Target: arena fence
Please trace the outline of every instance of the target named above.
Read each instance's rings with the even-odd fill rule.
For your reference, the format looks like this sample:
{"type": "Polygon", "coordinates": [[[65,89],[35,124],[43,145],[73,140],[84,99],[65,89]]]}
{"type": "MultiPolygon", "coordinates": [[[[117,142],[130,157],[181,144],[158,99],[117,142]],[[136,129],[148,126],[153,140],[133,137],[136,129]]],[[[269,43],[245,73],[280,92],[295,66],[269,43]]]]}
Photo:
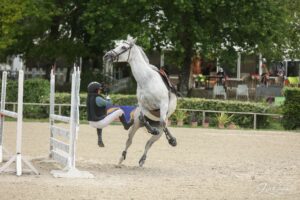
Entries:
{"type": "MultiPolygon", "coordinates": [[[[257,117],[260,116],[269,116],[281,119],[283,116],[279,114],[269,113],[264,113],[248,112],[244,112],[226,111],[206,110],[190,109],[189,109],[177,109],[189,112],[197,112],[202,113],[202,124],[204,123],[206,115],[209,113],[224,113],[228,114],[247,115],[252,115],[254,119],[253,122],[253,129],[257,129],[257,117]]],[[[61,115],[63,107],[69,107],[72,105],[70,104],[54,104],[54,107],[58,109],[58,114],[61,115]]],[[[48,107],[51,105],[47,103],[24,103],[24,105],[33,106],[43,106],[48,107]]],[[[18,103],[13,102],[9,102],[6,104],[12,105],[15,112],[17,104],[18,103]]],[[[86,105],[79,105],[79,107],[86,107],[86,105]]]]}

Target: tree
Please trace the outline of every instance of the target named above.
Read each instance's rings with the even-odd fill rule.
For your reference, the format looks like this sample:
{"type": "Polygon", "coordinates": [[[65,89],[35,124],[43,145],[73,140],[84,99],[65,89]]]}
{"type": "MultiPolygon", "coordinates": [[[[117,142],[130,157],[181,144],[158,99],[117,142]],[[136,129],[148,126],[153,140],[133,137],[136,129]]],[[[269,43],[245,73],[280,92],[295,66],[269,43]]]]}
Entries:
{"type": "Polygon", "coordinates": [[[3,58],[10,55],[21,54],[26,61],[26,65],[39,65],[47,70],[49,75],[50,70],[50,66],[54,64],[59,60],[63,59],[66,63],[72,63],[76,57],[85,53],[85,48],[80,37],[80,27],[76,23],[81,10],[81,4],[74,4],[73,1],[46,0],[48,1],[39,0],[5,1],[0,12],[4,12],[1,20],[8,23],[3,23],[2,30],[6,37],[0,37],[4,39],[0,48],[0,53],[3,58]]]}
{"type": "Polygon", "coordinates": [[[140,24],[143,13],[140,8],[141,4],[133,1],[103,1],[91,0],[87,1],[73,0],[60,1],[58,0],[25,0],[12,2],[5,0],[1,3],[1,27],[0,54],[5,60],[6,56],[17,54],[22,54],[28,65],[36,65],[37,63],[49,71],[51,65],[63,61],[68,67],[72,64],[76,58],[83,57],[83,72],[90,72],[89,67],[102,67],[102,53],[109,48],[114,40],[123,38],[129,33],[136,35],[143,35],[133,33],[142,31],[140,24]]]}
{"type": "Polygon", "coordinates": [[[145,0],[118,0],[114,1],[82,0],[18,0],[14,1],[2,0],[0,4],[0,58],[5,59],[7,55],[21,54],[25,57],[27,64],[35,65],[39,63],[48,70],[50,66],[63,60],[67,67],[78,57],[83,57],[83,73],[89,72],[91,67],[102,67],[102,54],[112,46],[114,40],[125,38],[127,34],[139,37],[139,44],[149,50],[154,48],[159,50],[164,46],[172,47],[174,58],[181,68],[180,90],[187,95],[191,58],[196,52],[201,53],[204,57],[217,58],[224,51],[238,47],[244,51],[255,52],[260,52],[271,57],[278,57],[288,50],[289,56],[296,57],[299,53],[299,25],[299,2],[295,0],[250,0],[229,1],[223,0],[155,0],[150,2],[145,0]]]}
{"type": "Polygon", "coordinates": [[[246,1],[248,0],[235,1],[213,0],[214,1],[196,0],[177,0],[173,1],[167,0],[158,1],[159,8],[163,14],[161,20],[159,32],[174,46],[173,51],[177,52],[176,55],[181,58],[181,62],[179,63],[182,67],[180,89],[184,94],[187,94],[190,69],[191,58],[197,51],[204,55],[214,55],[215,59],[223,49],[231,49],[234,47],[240,47],[243,51],[266,52],[273,52],[281,50],[284,39],[282,30],[286,27],[286,13],[284,9],[285,4],[278,0],[270,0],[262,1],[258,0],[246,1]]]}

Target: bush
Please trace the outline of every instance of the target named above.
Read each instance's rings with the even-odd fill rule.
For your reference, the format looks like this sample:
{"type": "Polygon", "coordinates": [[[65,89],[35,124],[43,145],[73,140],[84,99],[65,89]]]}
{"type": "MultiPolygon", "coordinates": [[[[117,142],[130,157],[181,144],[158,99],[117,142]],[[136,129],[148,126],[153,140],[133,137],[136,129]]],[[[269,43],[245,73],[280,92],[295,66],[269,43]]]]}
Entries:
{"type": "MultiPolygon", "coordinates": [[[[50,89],[50,84],[48,80],[35,78],[33,79],[29,79],[24,81],[24,95],[23,99],[24,103],[44,103],[49,99],[50,89]]],[[[48,117],[47,106],[39,106],[25,105],[24,108],[23,113],[24,117],[29,118],[44,118],[48,117]]],[[[18,96],[18,85],[17,81],[8,80],[7,83],[6,102],[17,102],[18,96]]],[[[12,106],[9,106],[8,109],[12,109],[12,106]]]]}
{"type": "MultiPolygon", "coordinates": [[[[228,111],[245,112],[252,112],[263,113],[267,111],[267,105],[260,103],[254,103],[238,101],[230,101],[216,100],[193,98],[178,99],[178,108],[187,109],[210,110],[228,111]]],[[[128,95],[112,94],[110,96],[114,105],[129,105],[133,106],[137,105],[137,99],[135,95],[128,95]]],[[[232,121],[236,124],[242,127],[249,128],[253,128],[253,115],[240,115],[236,114],[232,117],[232,121]]],[[[55,102],[58,104],[70,104],[71,97],[71,93],[56,93],[55,102]]],[[[257,119],[258,124],[257,125],[258,128],[266,125],[267,121],[267,116],[258,116],[257,119]]],[[[207,118],[209,118],[212,125],[217,125],[216,117],[219,115],[215,113],[206,113],[207,118]]],[[[80,111],[80,120],[86,120],[86,108],[81,106],[80,111]]],[[[68,116],[70,111],[70,107],[63,106],[61,110],[61,114],[68,116]]],[[[86,105],[86,100],[87,94],[85,93],[80,94],[80,99],[81,105],[86,105]]],[[[200,113],[196,116],[199,117],[198,121],[201,122],[202,117],[202,113],[200,113]]],[[[172,114],[171,119],[175,120],[172,114]]],[[[58,108],[56,108],[56,112],[58,112],[58,108]]]]}
{"type": "MultiPolygon", "coordinates": [[[[50,90],[50,85],[49,81],[44,79],[35,78],[33,79],[29,79],[24,81],[24,102],[31,103],[41,103],[45,102],[45,100],[49,98],[50,90]]],[[[7,82],[7,86],[6,101],[9,102],[17,102],[18,96],[18,82],[16,81],[8,80],[7,82]]]]}
{"type": "MultiPolygon", "coordinates": [[[[263,113],[269,111],[267,105],[260,103],[254,103],[238,101],[230,101],[206,99],[192,98],[180,98],[178,101],[178,108],[186,109],[207,110],[227,111],[246,112],[250,112],[263,113]]],[[[49,81],[38,79],[25,80],[24,102],[45,103],[49,103],[49,87],[50,89],[49,81]]],[[[41,106],[25,106],[24,113],[24,117],[31,118],[47,118],[49,114],[49,107],[47,106],[39,107],[41,106]]],[[[129,95],[111,94],[111,98],[114,105],[127,105],[132,106],[137,105],[137,100],[136,95],[129,95]]],[[[232,117],[232,121],[236,124],[242,127],[249,128],[253,128],[253,115],[240,115],[236,114],[232,117]]],[[[70,104],[71,97],[71,93],[56,93],[55,100],[56,104],[70,104]]],[[[13,81],[8,84],[8,101],[16,102],[17,98],[16,99],[17,93],[16,82],[13,81]]],[[[258,128],[266,125],[267,121],[267,116],[258,116],[257,121],[258,122],[257,126],[258,128]]],[[[206,117],[210,119],[210,124],[214,124],[217,125],[216,117],[219,116],[215,113],[206,113],[206,117]]],[[[86,120],[86,107],[80,107],[80,120],[86,120]]],[[[68,116],[70,113],[70,107],[64,105],[61,110],[61,114],[68,116]]],[[[83,92],[80,96],[81,105],[85,105],[87,94],[83,92]]],[[[198,122],[201,123],[202,113],[197,114],[198,122]]],[[[58,113],[58,107],[56,107],[56,113],[58,113]]]]}
{"type": "MultiPolygon", "coordinates": [[[[207,99],[193,98],[185,98],[183,99],[179,99],[178,104],[180,108],[192,109],[203,110],[229,111],[238,112],[250,112],[263,113],[268,111],[268,107],[264,104],[260,103],[254,103],[238,101],[218,100],[207,99]]],[[[253,128],[253,115],[244,115],[235,114],[232,119],[233,122],[238,125],[245,128],[253,128]]],[[[257,116],[257,127],[259,128],[267,125],[267,116],[257,116]]],[[[217,125],[217,121],[216,118],[218,115],[214,113],[206,113],[206,117],[210,119],[210,124],[217,125]]]]}
{"type": "Polygon", "coordinates": [[[283,107],[283,121],[282,119],[283,126],[284,128],[289,130],[294,129],[296,129],[300,127],[300,88],[285,88],[283,92],[284,92],[285,100],[283,107]]]}

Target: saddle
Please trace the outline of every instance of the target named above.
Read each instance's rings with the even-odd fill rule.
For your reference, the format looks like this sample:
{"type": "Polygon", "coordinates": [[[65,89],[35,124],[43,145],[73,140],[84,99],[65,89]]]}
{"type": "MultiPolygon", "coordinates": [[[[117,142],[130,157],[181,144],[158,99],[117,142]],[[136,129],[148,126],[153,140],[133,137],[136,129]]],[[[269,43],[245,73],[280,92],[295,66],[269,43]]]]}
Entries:
{"type": "Polygon", "coordinates": [[[177,91],[175,87],[171,82],[168,76],[164,70],[162,69],[161,68],[158,72],[160,75],[168,90],[176,95],[176,96],[180,96],[179,92],[177,91]]]}

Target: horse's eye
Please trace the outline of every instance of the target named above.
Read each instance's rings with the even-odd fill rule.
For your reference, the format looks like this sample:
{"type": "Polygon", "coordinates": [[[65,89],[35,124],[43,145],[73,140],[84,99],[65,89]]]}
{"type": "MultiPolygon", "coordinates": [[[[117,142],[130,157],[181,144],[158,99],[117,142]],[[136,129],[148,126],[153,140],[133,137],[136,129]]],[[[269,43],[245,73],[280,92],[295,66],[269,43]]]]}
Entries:
{"type": "Polygon", "coordinates": [[[121,48],[122,50],[126,50],[128,48],[126,46],[122,46],[121,48]]]}

